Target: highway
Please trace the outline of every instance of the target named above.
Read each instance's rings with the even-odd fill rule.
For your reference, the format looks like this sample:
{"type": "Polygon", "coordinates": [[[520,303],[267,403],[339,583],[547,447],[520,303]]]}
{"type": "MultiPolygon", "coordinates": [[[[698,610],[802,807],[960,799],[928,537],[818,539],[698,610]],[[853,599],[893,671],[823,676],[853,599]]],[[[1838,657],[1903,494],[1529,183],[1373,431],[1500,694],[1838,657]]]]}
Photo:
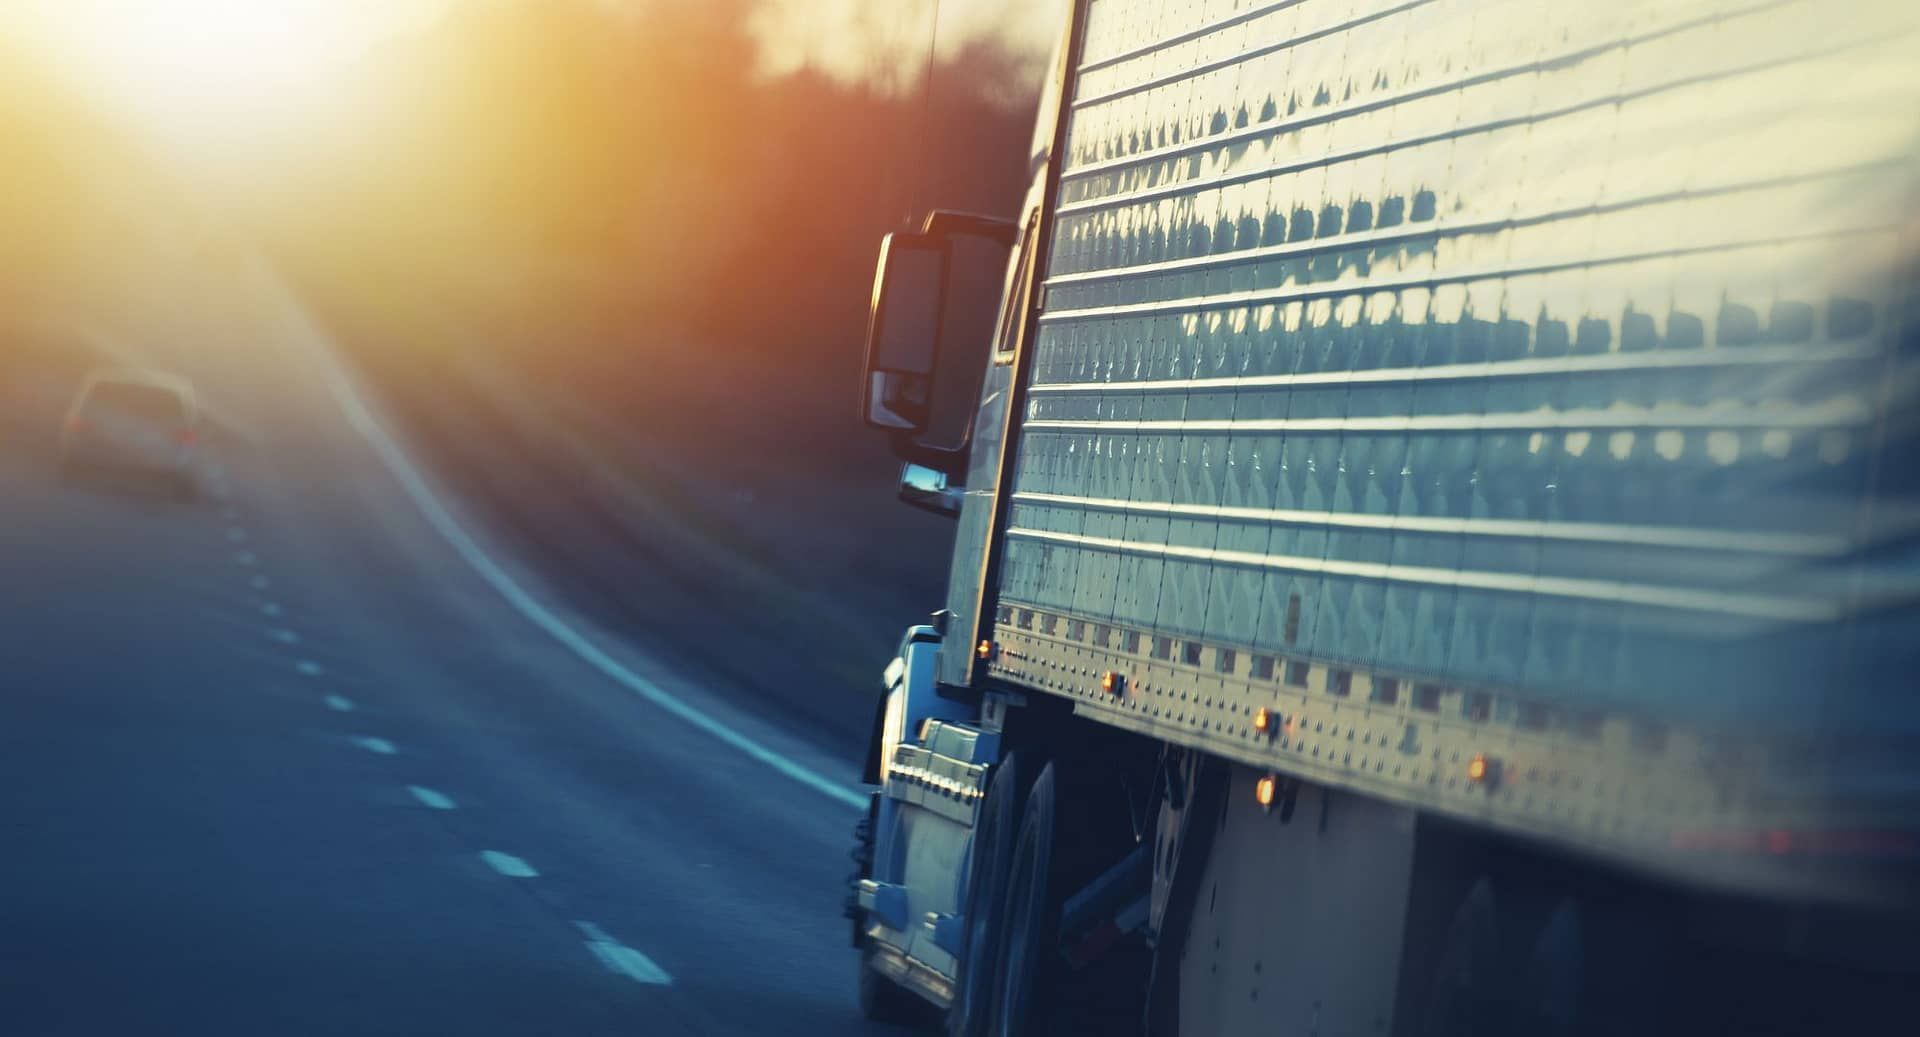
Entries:
{"type": "Polygon", "coordinates": [[[192,378],[227,430],[208,437],[202,501],[186,504],[59,480],[51,441],[59,417],[58,376],[13,378],[0,438],[0,1033],[14,1035],[179,1034],[840,1034],[873,1032],[854,1006],[855,963],[841,911],[858,768],[716,689],[696,686],[579,614],[425,469],[368,392],[356,386],[295,294],[258,264],[238,272],[219,313],[145,336],[119,328],[129,354],[192,378]]]}

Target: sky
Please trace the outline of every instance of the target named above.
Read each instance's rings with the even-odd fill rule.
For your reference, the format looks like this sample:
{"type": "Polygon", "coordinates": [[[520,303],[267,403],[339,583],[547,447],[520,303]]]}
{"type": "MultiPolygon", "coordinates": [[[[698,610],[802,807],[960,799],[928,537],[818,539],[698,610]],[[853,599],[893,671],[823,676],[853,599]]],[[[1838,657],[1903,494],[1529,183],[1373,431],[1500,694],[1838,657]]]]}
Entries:
{"type": "MultiPolygon", "coordinates": [[[[0,15],[0,31],[25,31],[45,46],[76,79],[157,129],[192,131],[225,125],[298,94],[325,91],[330,73],[393,34],[427,25],[455,4],[500,2],[496,0],[6,0],[0,15]]],[[[763,47],[766,72],[777,75],[810,64],[848,80],[866,79],[897,88],[916,88],[937,12],[939,51],[948,57],[968,43],[991,37],[1041,60],[1057,32],[1065,0],[765,0],[749,26],[763,47]]],[[[591,0],[602,4],[697,3],[702,0],[591,0]]]]}
{"type": "Polygon", "coordinates": [[[11,21],[0,30],[24,32],[44,47],[75,82],[93,89],[110,104],[166,131],[225,121],[283,100],[288,94],[325,88],[328,75],[386,36],[427,24],[455,0],[11,0],[1,17],[11,21]]]}

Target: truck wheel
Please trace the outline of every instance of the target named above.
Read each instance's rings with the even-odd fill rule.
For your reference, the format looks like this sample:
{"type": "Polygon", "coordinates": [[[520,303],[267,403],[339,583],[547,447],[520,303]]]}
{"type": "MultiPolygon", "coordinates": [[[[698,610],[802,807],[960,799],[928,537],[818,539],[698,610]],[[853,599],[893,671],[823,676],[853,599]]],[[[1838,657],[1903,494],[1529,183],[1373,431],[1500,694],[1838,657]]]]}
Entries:
{"type": "Polygon", "coordinates": [[[1499,941],[1499,916],[1491,882],[1483,877],[1474,882],[1453,914],[1430,979],[1417,1031],[1423,1037],[1483,1037],[1500,1032],[1500,999],[1504,978],[1498,965],[1499,941]]]}
{"type": "Polygon", "coordinates": [[[1522,971],[1515,1029],[1542,1037],[1566,1037],[1575,1033],[1583,1012],[1585,946],[1581,913],[1573,900],[1562,900],[1552,908],[1533,941],[1522,971]]]}
{"type": "Polygon", "coordinates": [[[858,1003],[863,1016],[870,1021],[912,1028],[923,1027],[929,1020],[932,1007],[915,994],[883,976],[874,968],[871,959],[873,953],[869,950],[862,953],[858,981],[858,1003]]]}
{"type": "Polygon", "coordinates": [[[1056,978],[1056,956],[1052,953],[1053,933],[1058,911],[1052,884],[1056,809],[1055,765],[1049,763],[1041,771],[1027,795],[1017,836],[1013,846],[999,959],[998,990],[993,1002],[993,1037],[1021,1037],[1043,1030],[1037,1025],[1043,1015],[1043,1002],[1056,978]]]}
{"type": "Polygon", "coordinates": [[[1024,789],[1022,760],[1018,752],[1011,752],[997,765],[983,801],[968,860],[968,887],[964,909],[965,942],[958,958],[956,993],[947,1018],[948,1037],[985,1037],[992,1016],[998,963],[1006,910],[1006,888],[1024,789]]]}

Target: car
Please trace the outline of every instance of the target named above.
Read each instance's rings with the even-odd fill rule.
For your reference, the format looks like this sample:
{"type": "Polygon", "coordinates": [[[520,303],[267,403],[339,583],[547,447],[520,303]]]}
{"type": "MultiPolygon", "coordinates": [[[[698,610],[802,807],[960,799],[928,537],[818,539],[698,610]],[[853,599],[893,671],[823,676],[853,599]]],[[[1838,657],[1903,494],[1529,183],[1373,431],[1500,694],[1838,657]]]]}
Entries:
{"type": "Polygon", "coordinates": [[[201,415],[191,384],[176,376],[132,369],[106,369],[89,374],[69,409],[61,432],[60,457],[62,476],[68,479],[107,479],[119,484],[165,491],[187,500],[198,495],[196,471],[201,415]]]}

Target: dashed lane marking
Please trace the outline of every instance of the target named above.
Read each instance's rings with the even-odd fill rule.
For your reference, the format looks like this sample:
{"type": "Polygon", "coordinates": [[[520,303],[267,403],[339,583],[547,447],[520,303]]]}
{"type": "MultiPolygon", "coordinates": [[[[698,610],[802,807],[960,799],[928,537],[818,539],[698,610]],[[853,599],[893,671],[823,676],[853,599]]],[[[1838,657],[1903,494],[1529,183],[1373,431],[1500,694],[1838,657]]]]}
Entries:
{"type": "Polygon", "coordinates": [[[238,565],[245,567],[251,567],[257,565],[258,561],[258,557],[254,552],[248,551],[241,551],[234,554],[233,561],[238,565]]]}
{"type": "Polygon", "coordinates": [[[418,802],[431,809],[447,811],[456,809],[456,804],[451,798],[435,790],[417,785],[408,787],[409,791],[418,802]]]}
{"type": "Polygon", "coordinates": [[[356,709],[356,705],[349,698],[336,694],[330,694],[325,697],[324,702],[330,710],[343,713],[352,712],[356,709]]]}
{"type": "MultiPolygon", "coordinates": [[[[473,570],[523,616],[606,677],[677,718],[774,771],[849,808],[865,810],[870,795],[828,777],[768,747],[626,667],[542,604],[486,553],[430,489],[424,477],[383,428],[343,374],[317,326],[312,329],[331,391],[349,420],[374,449],[425,518],[473,570]]],[[[297,300],[289,299],[289,305],[298,307],[297,300]]]]}
{"type": "Polygon", "coordinates": [[[283,607],[276,602],[266,602],[259,606],[260,612],[264,615],[270,617],[280,617],[283,613],[283,607]]]}
{"type": "Polygon", "coordinates": [[[324,674],[324,668],[316,662],[309,660],[301,660],[295,663],[295,670],[303,676],[312,677],[318,677],[324,674]]]}
{"type": "Polygon", "coordinates": [[[297,633],[289,629],[283,628],[273,628],[268,631],[268,637],[279,643],[289,645],[298,644],[301,639],[297,633]]]}
{"type": "Polygon", "coordinates": [[[482,860],[497,873],[507,877],[524,879],[537,878],[539,873],[525,860],[499,851],[487,850],[480,853],[482,860]]]}
{"type": "Polygon", "coordinates": [[[265,590],[271,588],[271,580],[263,574],[256,574],[251,579],[250,583],[253,588],[257,590],[265,590]]]}
{"type": "Polygon", "coordinates": [[[355,745],[370,752],[380,755],[393,755],[397,754],[397,749],[393,743],[385,739],[376,737],[364,736],[352,739],[355,745]]]}
{"type": "Polygon", "coordinates": [[[576,921],[575,925],[587,939],[586,946],[611,972],[628,977],[640,983],[668,986],[673,981],[667,973],[643,953],[618,941],[590,922],[576,921]]]}

